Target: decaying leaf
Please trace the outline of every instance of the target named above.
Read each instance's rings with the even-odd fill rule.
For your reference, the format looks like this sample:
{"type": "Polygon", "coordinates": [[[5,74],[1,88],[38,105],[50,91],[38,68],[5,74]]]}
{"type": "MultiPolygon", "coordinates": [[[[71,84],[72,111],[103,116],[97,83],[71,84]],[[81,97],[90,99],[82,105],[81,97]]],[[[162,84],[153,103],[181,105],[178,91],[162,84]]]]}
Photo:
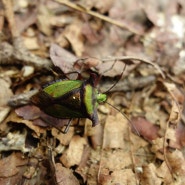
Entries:
{"type": "Polygon", "coordinates": [[[128,169],[124,169],[126,170],[116,170],[111,173],[107,171],[109,173],[105,174],[101,174],[100,176],[99,183],[103,185],[118,184],[124,184],[131,185],[135,185],[137,181],[134,174],[132,170],[128,169]]]}
{"type": "Polygon", "coordinates": [[[124,146],[124,139],[125,135],[128,131],[128,121],[124,118],[122,114],[119,113],[115,115],[117,116],[108,116],[106,122],[104,130],[103,143],[103,148],[123,148],[124,146]]]}
{"type": "Polygon", "coordinates": [[[176,150],[172,152],[168,152],[167,154],[167,158],[171,168],[172,172],[174,176],[175,177],[182,178],[182,176],[184,180],[185,170],[185,161],[184,156],[182,152],[178,150],[176,150]]]}
{"type": "Polygon", "coordinates": [[[125,148],[124,150],[122,149],[118,149],[110,151],[111,150],[106,150],[103,152],[102,153],[100,167],[100,173],[101,171],[101,170],[108,169],[109,171],[120,170],[125,168],[132,164],[131,151],[130,153],[129,149],[125,148]]]}
{"type": "Polygon", "coordinates": [[[69,130],[67,134],[64,134],[60,132],[60,131],[55,128],[52,128],[52,135],[60,141],[60,144],[65,145],[69,145],[70,142],[74,134],[74,127],[70,127],[72,128],[69,128],[69,130]]]}
{"type": "Polygon", "coordinates": [[[141,179],[141,184],[153,185],[153,184],[157,185],[161,185],[162,181],[157,175],[156,172],[156,168],[153,163],[152,163],[148,164],[149,165],[143,167],[143,173],[141,179]]]}
{"type": "Polygon", "coordinates": [[[80,184],[76,177],[73,174],[71,170],[64,167],[59,163],[56,163],[56,176],[57,184],[62,185],[78,185],[80,184]]]}
{"type": "Polygon", "coordinates": [[[50,56],[54,65],[58,67],[65,73],[72,72],[73,70],[73,66],[75,62],[77,59],[77,57],[69,52],[63,48],[62,48],[56,44],[52,44],[50,48],[50,56]]]}
{"type": "Polygon", "coordinates": [[[84,50],[84,46],[83,39],[84,41],[82,34],[82,26],[81,22],[76,22],[67,27],[66,28],[63,33],[65,38],[69,41],[71,45],[76,55],[76,56],[81,57],[84,50]]]}
{"type": "Polygon", "coordinates": [[[109,61],[105,62],[101,64],[98,66],[97,66],[99,73],[104,75],[105,76],[113,77],[118,75],[122,75],[121,74],[124,70],[125,64],[123,62],[119,61],[109,61]]]}
{"type": "Polygon", "coordinates": [[[6,79],[7,80],[0,78],[1,89],[0,98],[0,123],[5,119],[8,114],[10,110],[10,109],[7,105],[9,99],[13,94],[10,88],[10,81],[6,79]]]}
{"type": "Polygon", "coordinates": [[[32,149],[30,148],[26,148],[26,140],[27,132],[25,129],[23,133],[17,132],[9,132],[6,137],[1,138],[0,145],[0,150],[1,152],[6,151],[15,151],[13,150],[22,151],[24,153],[28,152],[32,149]]]}
{"type": "Polygon", "coordinates": [[[22,158],[22,154],[18,152],[14,152],[8,156],[1,159],[0,162],[1,167],[0,172],[0,184],[17,184],[22,181],[22,176],[24,171],[24,167],[25,167],[28,161],[27,159],[22,158]]]}
{"type": "Polygon", "coordinates": [[[69,145],[69,147],[63,154],[60,159],[61,161],[64,165],[64,166],[69,167],[76,165],[79,165],[82,159],[82,157],[85,145],[87,145],[87,141],[83,138],[79,136],[73,136],[73,137],[69,145]]]}
{"type": "Polygon", "coordinates": [[[136,117],[138,118],[133,118],[132,121],[133,124],[136,128],[141,136],[145,139],[151,141],[157,138],[158,136],[158,132],[159,128],[144,118],[140,117],[136,117]]]}
{"type": "Polygon", "coordinates": [[[38,136],[39,138],[40,134],[41,134],[45,132],[46,131],[42,128],[34,125],[32,121],[24,119],[23,119],[15,114],[15,111],[14,113],[12,112],[10,116],[7,118],[7,122],[11,122],[17,124],[15,123],[20,124],[24,124],[29,128],[35,132],[37,138],[38,136]]]}
{"type": "Polygon", "coordinates": [[[185,126],[181,121],[177,126],[176,130],[175,131],[175,138],[176,138],[174,142],[171,140],[170,141],[169,145],[171,145],[169,146],[173,148],[182,149],[185,145],[185,126]]]}

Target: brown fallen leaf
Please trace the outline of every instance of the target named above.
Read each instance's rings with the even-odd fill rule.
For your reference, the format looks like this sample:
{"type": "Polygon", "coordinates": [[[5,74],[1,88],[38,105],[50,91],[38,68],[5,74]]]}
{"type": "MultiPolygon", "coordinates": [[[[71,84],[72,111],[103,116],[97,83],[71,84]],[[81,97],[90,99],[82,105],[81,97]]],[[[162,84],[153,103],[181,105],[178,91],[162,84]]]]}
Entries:
{"type": "Polygon", "coordinates": [[[93,28],[93,25],[88,22],[86,23],[84,23],[81,32],[82,30],[82,33],[88,41],[90,44],[96,44],[101,41],[102,37],[102,35],[98,33],[99,29],[100,28],[93,28]]]}
{"type": "Polygon", "coordinates": [[[65,49],[60,47],[60,46],[56,44],[52,44],[50,48],[50,57],[54,65],[58,67],[65,73],[73,72],[74,71],[73,66],[75,62],[77,59],[77,57],[65,49]]]}
{"type": "Polygon", "coordinates": [[[185,145],[185,126],[181,121],[177,126],[176,130],[175,131],[175,136],[176,140],[174,141],[170,140],[169,146],[173,148],[182,149],[185,145]]]}
{"type": "Polygon", "coordinates": [[[90,120],[86,119],[85,124],[85,136],[89,137],[89,138],[91,142],[91,146],[95,149],[100,146],[102,146],[103,134],[103,128],[101,124],[99,124],[95,127],[92,127],[92,124],[90,120]]]}
{"type": "Polygon", "coordinates": [[[171,169],[172,172],[174,176],[180,178],[184,178],[181,180],[185,180],[185,161],[184,156],[182,152],[183,151],[177,150],[176,150],[172,152],[168,152],[166,153],[168,162],[169,162],[171,169]]]}
{"type": "Polygon", "coordinates": [[[2,137],[0,143],[0,152],[9,151],[22,151],[24,153],[29,152],[31,150],[27,145],[26,147],[26,143],[27,131],[25,130],[24,129],[22,133],[18,132],[20,131],[8,132],[9,133],[5,136],[7,137],[2,137]]]}
{"type": "Polygon", "coordinates": [[[50,36],[52,32],[50,22],[51,12],[50,12],[48,7],[42,4],[41,3],[38,7],[37,22],[37,24],[39,28],[42,32],[48,36],[50,36]]]}
{"type": "Polygon", "coordinates": [[[114,0],[106,0],[105,2],[97,0],[94,0],[93,3],[94,7],[98,9],[103,15],[105,13],[113,6],[114,0]]]}
{"type": "Polygon", "coordinates": [[[44,129],[33,124],[33,121],[27,120],[20,117],[14,112],[11,112],[10,116],[7,118],[7,122],[11,122],[15,124],[20,124],[20,123],[24,124],[29,128],[35,132],[36,136],[37,137],[41,136],[39,135],[41,134],[45,132],[45,131],[44,129]]]}
{"type": "Polygon", "coordinates": [[[120,74],[124,71],[125,67],[126,63],[125,65],[122,61],[109,61],[102,63],[97,66],[96,68],[98,69],[100,75],[101,73],[103,76],[114,77],[120,75],[122,75],[120,74]]]}
{"type": "Polygon", "coordinates": [[[60,163],[56,163],[55,167],[56,169],[56,176],[57,184],[60,185],[80,185],[80,184],[77,178],[75,177],[70,169],[63,167],[60,163]]]}
{"type": "Polygon", "coordinates": [[[101,170],[108,169],[109,171],[120,170],[126,168],[132,164],[131,154],[127,148],[123,149],[119,149],[109,150],[108,149],[103,151],[101,155],[100,168],[100,173],[101,175],[101,170]]]}
{"type": "Polygon", "coordinates": [[[152,140],[152,144],[151,151],[155,154],[156,158],[157,158],[163,161],[164,159],[163,151],[164,143],[164,138],[158,138],[154,140],[152,140]]]}
{"type": "MultiPolygon", "coordinates": [[[[141,136],[145,139],[149,141],[151,141],[157,138],[158,136],[159,127],[158,127],[147,120],[143,117],[135,117],[131,119],[132,124],[133,124],[138,131],[141,136]]],[[[133,131],[133,128],[132,129],[133,131]]]]}
{"type": "Polygon", "coordinates": [[[81,137],[77,135],[75,136],[73,136],[69,145],[69,147],[63,154],[60,158],[60,161],[65,165],[63,166],[70,167],[75,165],[79,165],[82,159],[82,157],[84,150],[85,145],[87,145],[87,143],[86,139],[81,137]]]}
{"type": "Polygon", "coordinates": [[[71,45],[76,55],[76,56],[81,57],[84,50],[84,39],[82,33],[82,25],[81,21],[76,21],[71,24],[67,26],[63,32],[64,37],[67,38],[68,42],[70,42],[71,45]]]}
{"type": "Polygon", "coordinates": [[[91,57],[86,57],[88,58],[84,58],[77,60],[74,64],[74,68],[79,70],[80,69],[82,71],[88,70],[89,69],[94,68],[101,64],[103,62],[99,59],[91,57]]]}
{"type": "Polygon", "coordinates": [[[36,37],[25,37],[23,38],[24,40],[23,41],[26,48],[30,50],[35,50],[39,48],[39,45],[36,37]]]}
{"type": "Polygon", "coordinates": [[[156,170],[156,166],[152,163],[149,164],[144,166],[143,167],[143,172],[140,177],[141,181],[141,184],[154,185],[154,184],[156,185],[160,185],[162,184],[162,180],[157,176],[156,170]]]}
{"type": "Polygon", "coordinates": [[[22,154],[20,153],[13,153],[7,157],[2,158],[0,161],[0,167],[1,165],[0,172],[0,182],[2,182],[2,178],[6,178],[11,177],[17,175],[20,171],[19,172],[19,167],[17,166],[26,165],[27,161],[27,159],[22,158],[22,154]]]}
{"type": "Polygon", "coordinates": [[[107,116],[106,123],[104,128],[103,143],[103,148],[124,148],[124,138],[128,131],[128,121],[123,116],[121,113],[117,113],[116,116],[107,116]]]}
{"type": "Polygon", "coordinates": [[[0,78],[1,89],[0,96],[0,123],[5,119],[8,114],[10,110],[10,109],[7,105],[8,101],[13,94],[11,89],[10,88],[11,82],[9,78],[3,78],[5,79],[0,78]]]}
{"type": "Polygon", "coordinates": [[[70,119],[60,119],[50,116],[46,114],[37,107],[32,105],[28,105],[20,107],[16,109],[15,108],[15,113],[20,117],[22,117],[25,121],[26,124],[26,120],[33,121],[33,125],[37,126],[46,127],[54,127],[59,129],[59,130],[63,127],[68,124],[69,120],[70,119]]]}
{"type": "Polygon", "coordinates": [[[13,94],[11,89],[10,88],[11,82],[9,78],[3,78],[5,79],[0,78],[1,89],[0,98],[0,106],[6,105],[9,99],[13,94]]]}
{"type": "Polygon", "coordinates": [[[123,170],[115,170],[111,172],[110,171],[106,171],[109,173],[105,174],[101,174],[99,181],[99,184],[105,185],[116,184],[134,185],[136,184],[136,177],[132,170],[130,169],[125,169],[123,170]]]}
{"type": "Polygon", "coordinates": [[[87,168],[86,168],[89,161],[89,159],[92,149],[87,145],[86,147],[85,145],[84,151],[82,157],[82,159],[79,165],[75,170],[75,174],[76,173],[81,176],[81,179],[82,177],[84,184],[87,180],[87,168]]]}
{"type": "Polygon", "coordinates": [[[39,117],[40,117],[41,112],[39,108],[35,106],[27,105],[25,106],[20,107],[16,109],[15,108],[15,113],[19,116],[25,119],[26,120],[33,120],[39,117]]]}
{"type": "Polygon", "coordinates": [[[176,85],[177,84],[167,82],[163,82],[164,86],[165,86],[172,97],[172,98],[176,99],[174,100],[176,101],[180,104],[182,104],[184,102],[185,98],[184,94],[180,91],[176,85]]]}
{"type": "Polygon", "coordinates": [[[59,140],[61,142],[59,143],[66,146],[67,144],[68,146],[74,134],[74,127],[70,127],[67,133],[67,134],[60,133],[62,132],[55,128],[52,128],[52,134],[54,137],[55,138],[59,140]]]}
{"type": "Polygon", "coordinates": [[[157,170],[156,172],[158,177],[159,177],[166,183],[164,184],[168,184],[173,183],[173,180],[170,174],[170,172],[168,166],[167,167],[165,160],[157,170]]]}

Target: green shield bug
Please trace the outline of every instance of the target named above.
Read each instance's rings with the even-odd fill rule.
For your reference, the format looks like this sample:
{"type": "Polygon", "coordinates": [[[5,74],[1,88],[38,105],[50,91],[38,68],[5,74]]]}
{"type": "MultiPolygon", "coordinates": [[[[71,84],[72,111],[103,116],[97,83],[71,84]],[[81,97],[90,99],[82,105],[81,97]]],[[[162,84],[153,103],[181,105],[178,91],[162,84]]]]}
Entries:
{"type": "MultiPolygon", "coordinates": [[[[106,93],[110,91],[118,82],[121,78],[125,69],[126,65],[125,65],[121,74],[117,81],[104,93],[100,93],[96,88],[97,76],[95,73],[91,73],[89,79],[85,80],[64,80],[56,81],[48,85],[31,98],[31,102],[40,108],[44,112],[49,115],[56,118],[63,119],[70,119],[63,133],[67,133],[68,129],[69,129],[70,123],[73,118],[89,118],[92,122],[92,126],[96,126],[99,122],[97,110],[98,104],[103,103],[107,103],[122,114],[128,121],[128,122],[139,136],[138,131],[127,116],[122,112],[112,105],[106,102],[107,98],[106,93]]],[[[116,64],[114,62],[111,68],[116,64]]]]}
{"type": "Polygon", "coordinates": [[[106,94],[100,93],[98,91],[95,87],[95,74],[91,74],[89,79],[83,81],[79,80],[61,80],[53,83],[49,85],[44,88],[31,98],[31,102],[40,108],[44,112],[49,115],[56,118],[64,119],[68,119],[70,120],[63,133],[67,133],[69,127],[71,119],[76,118],[89,118],[92,122],[92,126],[96,126],[99,122],[97,111],[97,107],[99,103],[105,102],[107,98],[106,94]]]}

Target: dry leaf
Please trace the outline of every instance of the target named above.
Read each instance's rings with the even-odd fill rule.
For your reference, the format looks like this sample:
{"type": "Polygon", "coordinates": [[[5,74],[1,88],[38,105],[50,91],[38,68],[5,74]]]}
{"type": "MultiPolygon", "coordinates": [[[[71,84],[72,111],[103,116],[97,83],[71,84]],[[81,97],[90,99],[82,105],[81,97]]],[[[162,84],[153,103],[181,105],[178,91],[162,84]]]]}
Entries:
{"type": "Polygon", "coordinates": [[[149,141],[151,141],[157,138],[158,137],[158,133],[159,129],[158,127],[147,120],[145,118],[141,117],[136,117],[131,120],[131,121],[135,127],[138,131],[141,136],[145,139],[149,141]]]}
{"type": "Polygon", "coordinates": [[[125,64],[123,62],[119,61],[109,61],[105,62],[101,64],[96,67],[98,70],[100,75],[101,73],[103,76],[114,77],[122,74],[123,70],[124,72],[125,64]]]}
{"type": "Polygon", "coordinates": [[[176,139],[175,142],[171,140],[170,141],[169,146],[173,148],[182,149],[185,145],[185,126],[181,121],[177,126],[177,127],[175,131],[176,131],[175,135],[176,139]]]}
{"type": "MultiPolygon", "coordinates": [[[[20,153],[13,153],[7,157],[2,158],[0,161],[0,167],[1,165],[0,172],[0,182],[2,182],[2,178],[4,177],[8,178],[9,177],[14,176],[19,173],[19,167],[17,166],[25,165],[27,162],[27,158],[26,160],[21,157],[23,155],[20,153]]],[[[15,184],[17,184],[16,182],[15,184]]],[[[10,179],[9,180],[10,182],[10,179]]]]}
{"type": "Polygon", "coordinates": [[[115,116],[107,116],[106,123],[104,129],[103,144],[103,148],[124,148],[124,137],[125,135],[128,131],[128,121],[125,119],[121,113],[119,113],[115,116]]]}
{"type": "Polygon", "coordinates": [[[36,37],[24,37],[23,40],[24,38],[24,43],[25,47],[29,50],[35,50],[39,48],[38,41],[36,37]]]}
{"type": "Polygon", "coordinates": [[[169,120],[171,124],[176,124],[174,125],[178,124],[179,120],[180,122],[181,116],[181,110],[179,104],[177,104],[174,100],[172,103],[172,107],[169,120]]]}
{"type": "Polygon", "coordinates": [[[99,33],[98,35],[98,30],[96,30],[92,27],[94,26],[89,24],[91,23],[84,23],[82,27],[82,33],[86,38],[90,44],[96,44],[101,41],[102,37],[99,33]]]}
{"type": "Polygon", "coordinates": [[[60,158],[61,162],[65,165],[63,166],[70,167],[75,165],[79,165],[82,159],[82,157],[84,150],[85,145],[87,145],[87,141],[83,138],[79,136],[76,135],[75,137],[74,135],[69,145],[69,147],[63,154],[60,158]]]}
{"type": "Polygon", "coordinates": [[[185,99],[185,98],[184,94],[180,91],[174,83],[163,82],[164,86],[166,87],[168,91],[175,100],[179,103],[183,103],[185,99]]]}
{"type": "Polygon", "coordinates": [[[39,138],[40,134],[41,134],[45,132],[45,131],[44,129],[34,125],[32,121],[27,120],[20,118],[22,117],[17,116],[15,112],[12,112],[10,116],[7,118],[7,122],[11,122],[15,124],[20,124],[20,123],[24,124],[28,127],[35,132],[37,138],[38,136],[39,138]]]}
{"type": "Polygon", "coordinates": [[[50,48],[50,57],[54,65],[58,67],[65,73],[72,72],[74,70],[73,67],[73,66],[77,59],[77,57],[68,51],[55,44],[52,44],[50,48]]]}
{"type": "Polygon", "coordinates": [[[167,159],[170,165],[172,172],[174,175],[180,177],[178,178],[183,177],[185,176],[185,161],[184,156],[182,152],[183,151],[178,150],[174,150],[176,151],[170,153],[169,151],[167,154],[167,159]]]}
{"type": "MultiPolygon", "coordinates": [[[[154,140],[153,139],[152,144],[151,150],[154,154],[155,152],[156,158],[158,158],[162,160],[164,160],[163,150],[164,144],[164,138],[158,138],[154,140]]],[[[165,146],[167,146],[166,144],[165,146]]]]}
{"type": "Polygon", "coordinates": [[[109,171],[109,173],[105,175],[101,174],[99,181],[100,184],[105,185],[118,184],[122,185],[120,184],[127,185],[136,185],[136,178],[132,170],[130,169],[127,169],[123,170],[114,170],[111,174],[109,171]]]}
{"type": "Polygon", "coordinates": [[[28,152],[32,149],[26,147],[26,140],[27,132],[25,129],[21,134],[19,131],[15,132],[9,132],[6,137],[2,137],[0,143],[0,150],[1,152],[5,151],[18,150],[22,151],[24,153],[28,152]]]}
{"type": "Polygon", "coordinates": [[[56,163],[55,168],[56,166],[56,174],[57,184],[60,185],[80,185],[78,180],[73,174],[71,170],[64,167],[59,163],[56,163]]]}
{"type": "Polygon", "coordinates": [[[38,7],[37,22],[39,27],[42,32],[48,36],[51,35],[52,32],[50,22],[51,13],[48,8],[48,7],[41,4],[38,7]]]}
{"type": "Polygon", "coordinates": [[[162,184],[162,180],[157,176],[156,170],[156,166],[152,163],[148,164],[150,165],[144,166],[143,167],[143,172],[141,178],[141,184],[154,185],[154,184],[156,185],[160,185],[162,184]]]}
{"type": "Polygon", "coordinates": [[[84,46],[83,39],[84,41],[82,34],[82,26],[81,22],[77,21],[70,25],[66,27],[66,28],[63,33],[64,37],[68,38],[67,39],[70,43],[76,55],[76,56],[81,57],[84,50],[84,46]]]}
{"type": "Polygon", "coordinates": [[[18,116],[22,117],[26,120],[33,120],[39,117],[40,117],[41,113],[40,109],[38,107],[29,105],[25,105],[27,106],[20,107],[15,110],[15,112],[18,116]]]}
{"type": "Polygon", "coordinates": [[[66,146],[67,144],[68,146],[74,134],[74,127],[70,127],[68,132],[66,133],[68,134],[64,134],[60,132],[60,131],[55,128],[52,128],[52,134],[54,137],[55,138],[59,140],[61,142],[59,143],[66,146]]]}
{"type": "Polygon", "coordinates": [[[92,122],[88,119],[86,119],[85,122],[85,128],[84,135],[88,137],[89,137],[89,138],[91,142],[92,147],[95,149],[99,146],[102,146],[103,134],[103,128],[101,124],[99,124],[95,127],[92,127],[92,122]]]}
{"type": "Polygon", "coordinates": [[[10,109],[7,105],[8,101],[13,94],[11,89],[10,88],[10,83],[9,79],[4,79],[0,78],[1,89],[0,96],[0,123],[5,119],[8,114],[10,110],[10,109]]]}
{"type": "Polygon", "coordinates": [[[108,169],[109,171],[120,170],[125,168],[131,165],[132,164],[131,153],[129,149],[117,149],[113,150],[104,150],[101,155],[101,163],[100,170],[103,169],[108,169]]]}

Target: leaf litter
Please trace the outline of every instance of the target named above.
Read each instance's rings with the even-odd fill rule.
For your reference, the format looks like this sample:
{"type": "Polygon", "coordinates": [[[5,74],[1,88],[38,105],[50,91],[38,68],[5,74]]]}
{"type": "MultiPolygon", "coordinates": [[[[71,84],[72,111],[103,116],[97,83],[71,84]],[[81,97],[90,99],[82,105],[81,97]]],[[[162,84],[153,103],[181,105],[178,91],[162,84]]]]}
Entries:
{"type": "Polygon", "coordinates": [[[80,0],[76,2],[58,0],[32,1],[9,1],[1,0],[0,5],[1,16],[0,21],[0,31],[4,34],[0,35],[0,82],[1,86],[0,101],[0,128],[1,134],[0,145],[1,155],[0,164],[4,170],[0,171],[0,184],[27,184],[97,184],[142,184],[175,184],[180,185],[184,184],[184,120],[184,50],[184,20],[185,4],[181,1],[136,1],[108,0],[103,3],[97,0],[89,1],[80,0]],[[33,105],[28,105],[30,96],[34,94],[33,89],[40,89],[43,85],[56,80],[66,73],[70,73],[76,71],[83,78],[87,78],[89,71],[94,71],[101,76],[98,86],[101,92],[106,92],[114,83],[118,83],[108,94],[108,102],[121,111],[119,112],[107,104],[98,106],[100,124],[92,129],[90,121],[82,119],[79,123],[75,119],[67,134],[61,133],[60,129],[67,124],[67,120],[61,120],[50,117],[33,105]],[[63,75],[56,75],[51,66],[59,67],[63,75]],[[131,121],[131,126],[127,119],[123,116],[121,112],[127,115],[131,121]],[[12,165],[7,169],[7,163],[12,165]],[[123,70],[123,77],[119,78],[123,70]],[[135,134],[137,129],[139,135],[135,134]]]}

